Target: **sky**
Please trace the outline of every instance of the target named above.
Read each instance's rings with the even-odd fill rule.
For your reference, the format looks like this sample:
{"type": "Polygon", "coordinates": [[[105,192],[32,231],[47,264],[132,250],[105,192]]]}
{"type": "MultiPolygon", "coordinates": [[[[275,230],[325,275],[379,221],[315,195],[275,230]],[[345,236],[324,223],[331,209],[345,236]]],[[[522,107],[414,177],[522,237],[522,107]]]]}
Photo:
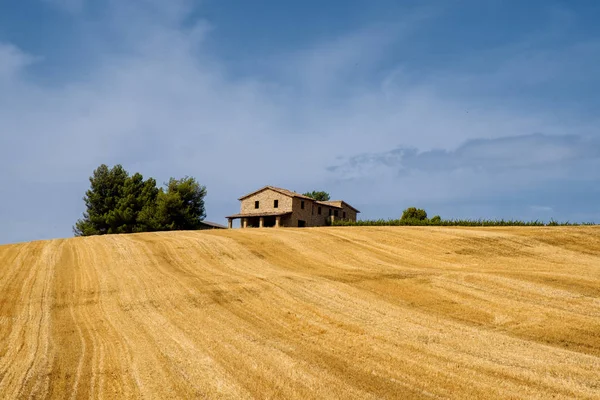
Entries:
{"type": "Polygon", "coordinates": [[[415,206],[446,218],[511,218],[600,223],[600,2],[556,0],[321,1],[143,0],[0,0],[0,244],[72,236],[72,226],[82,214],[90,174],[101,164],[121,164],[131,173],[139,172],[162,183],[173,177],[193,176],[207,188],[206,206],[207,220],[225,224],[225,216],[239,212],[239,197],[263,186],[274,185],[301,192],[323,190],[361,210],[360,219],[398,218],[406,207],[415,206]]]}

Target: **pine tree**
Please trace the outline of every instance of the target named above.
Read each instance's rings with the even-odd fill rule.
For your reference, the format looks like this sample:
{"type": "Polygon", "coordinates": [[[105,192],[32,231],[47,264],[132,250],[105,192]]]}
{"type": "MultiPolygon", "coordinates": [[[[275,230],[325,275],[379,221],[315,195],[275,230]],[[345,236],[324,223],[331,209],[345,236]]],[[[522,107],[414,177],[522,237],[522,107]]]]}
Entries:
{"type": "Polygon", "coordinates": [[[86,205],[86,211],[83,215],[83,219],[78,220],[73,229],[77,236],[99,235],[103,234],[112,233],[111,229],[116,223],[109,221],[109,214],[116,208],[121,196],[121,191],[128,176],[127,171],[120,165],[116,165],[110,170],[104,163],[95,170],[90,178],[90,187],[83,199],[86,205]]]}

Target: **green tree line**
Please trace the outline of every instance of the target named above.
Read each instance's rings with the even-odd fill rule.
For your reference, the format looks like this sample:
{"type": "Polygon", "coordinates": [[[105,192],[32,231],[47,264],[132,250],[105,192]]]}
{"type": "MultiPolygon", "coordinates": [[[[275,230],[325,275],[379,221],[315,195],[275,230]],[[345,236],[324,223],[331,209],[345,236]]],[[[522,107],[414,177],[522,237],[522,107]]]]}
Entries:
{"type": "Polygon", "coordinates": [[[593,223],[583,223],[559,222],[552,219],[548,222],[538,221],[540,220],[531,221],[496,219],[443,219],[438,215],[429,219],[426,210],[413,207],[409,207],[403,211],[402,216],[398,219],[388,219],[348,221],[349,220],[333,220],[332,226],[564,226],[593,225],[593,223]]]}
{"type": "Polygon", "coordinates": [[[116,165],[111,168],[104,164],[95,169],[90,179],[90,187],[83,198],[86,208],[82,218],[75,223],[73,229],[75,236],[80,236],[172,230],[189,230],[198,229],[205,216],[205,205],[206,187],[201,185],[192,177],[187,176],[181,179],[170,178],[165,188],[158,188],[154,178],[144,179],[140,173],[130,174],[120,165],[116,165]]]}

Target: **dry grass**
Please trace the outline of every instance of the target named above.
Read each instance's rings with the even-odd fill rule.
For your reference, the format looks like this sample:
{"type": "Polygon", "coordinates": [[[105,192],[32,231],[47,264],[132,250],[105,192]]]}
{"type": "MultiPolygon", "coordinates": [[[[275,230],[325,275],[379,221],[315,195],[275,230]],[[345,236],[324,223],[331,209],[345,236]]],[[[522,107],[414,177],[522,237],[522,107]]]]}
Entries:
{"type": "Polygon", "coordinates": [[[142,234],[35,242],[0,247],[0,398],[362,398],[600,398],[600,229],[593,227],[529,228],[461,228],[376,227],[366,228],[276,229],[142,234]]]}

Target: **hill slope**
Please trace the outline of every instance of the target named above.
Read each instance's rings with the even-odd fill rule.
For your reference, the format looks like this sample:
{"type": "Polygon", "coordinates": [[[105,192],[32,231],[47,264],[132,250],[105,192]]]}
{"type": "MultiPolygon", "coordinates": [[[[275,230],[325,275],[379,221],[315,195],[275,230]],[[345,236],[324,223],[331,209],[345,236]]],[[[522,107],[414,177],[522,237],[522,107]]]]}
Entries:
{"type": "Polygon", "coordinates": [[[266,229],[165,233],[79,238],[0,246],[0,398],[128,397],[292,398],[493,397],[600,397],[600,229],[594,227],[473,229],[385,227],[375,228],[266,229]]]}

